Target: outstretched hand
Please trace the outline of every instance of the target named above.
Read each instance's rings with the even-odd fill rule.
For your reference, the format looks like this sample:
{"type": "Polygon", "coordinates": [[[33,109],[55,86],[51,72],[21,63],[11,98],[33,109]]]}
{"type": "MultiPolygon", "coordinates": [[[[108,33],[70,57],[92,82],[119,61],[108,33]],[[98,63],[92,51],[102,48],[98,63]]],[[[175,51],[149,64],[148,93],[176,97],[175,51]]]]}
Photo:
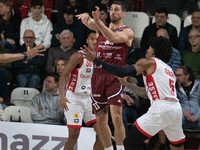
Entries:
{"type": "Polygon", "coordinates": [[[83,57],[92,62],[93,62],[96,57],[95,53],[90,50],[86,45],[82,46],[85,48],[80,47],[82,48],[79,48],[85,52],[83,55],[83,57]]]}
{"type": "Polygon", "coordinates": [[[34,47],[35,48],[30,49],[30,47],[28,47],[26,52],[28,60],[30,58],[32,58],[36,56],[43,56],[45,55],[41,53],[45,51],[46,51],[46,50],[42,44],[40,44],[34,47]]]}

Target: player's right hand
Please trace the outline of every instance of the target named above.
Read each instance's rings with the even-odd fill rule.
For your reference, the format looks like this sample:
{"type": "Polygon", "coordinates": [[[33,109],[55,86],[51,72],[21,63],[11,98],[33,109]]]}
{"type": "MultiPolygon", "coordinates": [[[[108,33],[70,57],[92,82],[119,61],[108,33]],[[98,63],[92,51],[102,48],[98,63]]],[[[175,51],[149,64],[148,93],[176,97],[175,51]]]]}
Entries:
{"type": "Polygon", "coordinates": [[[67,103],[71,103],[70,102],[66,97],[62,97],[62,99],[60,96],[60,108],[64,111],[68,111],[69,109],[67,105],[67,103]]]}

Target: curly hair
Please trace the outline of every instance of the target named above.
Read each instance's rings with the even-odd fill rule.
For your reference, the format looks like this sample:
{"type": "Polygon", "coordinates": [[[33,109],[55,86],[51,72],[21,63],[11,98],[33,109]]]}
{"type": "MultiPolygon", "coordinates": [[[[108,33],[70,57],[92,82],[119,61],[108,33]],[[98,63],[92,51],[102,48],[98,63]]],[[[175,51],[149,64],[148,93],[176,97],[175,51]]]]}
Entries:
{"type": "Polygon", "coordinates": [[[154,53],[155,57],[156,57],[160,59],[166,63],[170,61],[168,60],[170,60],[172,55],[172,51],[171,44],[169,40],[163,37],[154,37],[150,39],[149,44],[154,50],[154,53]]]}

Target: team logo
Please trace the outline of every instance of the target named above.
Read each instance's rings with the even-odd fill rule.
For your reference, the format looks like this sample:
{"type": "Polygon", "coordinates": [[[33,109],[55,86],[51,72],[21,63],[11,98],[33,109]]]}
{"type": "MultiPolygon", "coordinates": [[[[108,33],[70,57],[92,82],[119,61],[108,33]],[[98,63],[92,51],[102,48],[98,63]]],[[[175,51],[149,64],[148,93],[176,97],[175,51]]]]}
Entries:
{"type": "Polygon", "coordinates": [[[87,68],[86,71],[87,72],[91,72],[91,68],[87,68]]]}
{"type": "Polygon", "coordinates": [[[86,89],[86,86],[82,86],[81,88],[82,90],[86,89]]]}
{"type": "Polygon", "coordinates": [[[74,116],[74,118],[79,118],[79,114],[77,113],[75,113],[74,116]]]}
{"type": "Polygon", "coordinates": [[[79,119],[74,119],[74,123],[79,123],[79,119]]]}

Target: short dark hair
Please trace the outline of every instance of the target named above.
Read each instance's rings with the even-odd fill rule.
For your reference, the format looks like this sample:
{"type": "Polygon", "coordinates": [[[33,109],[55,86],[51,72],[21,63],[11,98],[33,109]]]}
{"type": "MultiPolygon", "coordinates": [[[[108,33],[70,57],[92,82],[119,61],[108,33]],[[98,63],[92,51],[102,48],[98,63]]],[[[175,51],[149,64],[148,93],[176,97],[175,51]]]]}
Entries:
{"type": "Polygon", "coordinates": [[[41,8],[43,4],[42,0],[30,0],[30,7],[32,7],[41,6],[41,8]]]}
{"type": "Polygon", "coordinates": [[[63,10],[63,14],[69,14],[72,15],[70,14],[75,15],[75,8],[73,6],[67,5],[66,6],[63,10]]]}
{"type": "Polygon", "coordinates": [[[159,7],[161,8],[157,8],[154,14],[155,15],[157,13],[165,13],[166,16],[168,16],[168,12],[166,8],[164,7],[159,7]]]}
{"type": "Polygon", "coordinates": [[[194,9],[192,12],[192,14],[195,12],[200,12],[200,9],[194,9]]]}
{"type": "Polygon", "coordinates": [[[86,39],[88,39],[89,35],[92,33],[97,33],[93,30],[88,30],[86,35],[86,39]]]}
{"type": "Polygon", "coordinates": [[[120,5],[122,9],[122,11],[126,11],[126,8],[123,2],[118,0],[117,1],[113,1],[111,5],[114,4],[120,5]]]}
{"type": "Polygon", "coordinates": [[[171,44],[169,40],[163,37],[154,37],[150,39],[149,44],[154,50],[154,53],[155,57],[159,58],[160,59],[166,63],[169,62],[170,58],[171,60],[172,51],[171,44]]]}
{"type": "Polygon", "coordinates": [[[185,75],[189,74],[189,76],[188,80],[194,82],[195,78],[195,76],[192,69],[188,66],[180,66],[176,69],[182,69],[183,71],[184,76],[185,75]]]}
{"type": "Polygon", "coordinates": [[[103,11],[107,13],[107,6],[103,4],[99,4],[98,8],[99,6],[99,11],[103,11]]]}
{"type": "Polygon", "coordinates": [[[48,73],[46,77],[50,76],[53,77],[55,82],[59,82],[59,77],[60,77],[58,73],[48,73]]]}

